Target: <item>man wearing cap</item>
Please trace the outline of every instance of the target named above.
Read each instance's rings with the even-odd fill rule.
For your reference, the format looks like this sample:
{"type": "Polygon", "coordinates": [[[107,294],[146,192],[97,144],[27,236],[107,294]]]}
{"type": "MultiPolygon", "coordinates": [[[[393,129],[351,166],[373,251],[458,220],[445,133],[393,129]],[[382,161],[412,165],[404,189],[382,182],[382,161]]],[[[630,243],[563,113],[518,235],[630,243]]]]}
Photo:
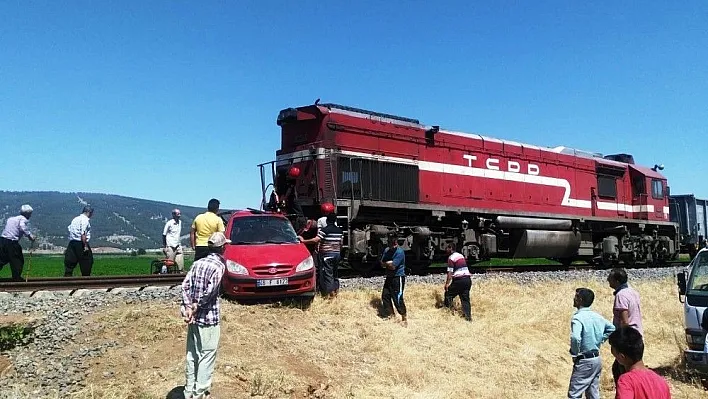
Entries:
{"type": "Polygon", "coordinates": [[[182,298],[181,313],[188,326],[186,346],[186,367],[185,371],[186,379],[184,395],[185,399],[196,398],[209,398],[212,379],[218,345],[220,338],[220,308],[219,297],[221,282],[226,266],[223,256],[225,245],[232,242],[226,238],[222,232],[215,232],[208,239],[209,254],[193,263],[182,284],[182,298]]]}
{"type": "Polygon", "coordinates": [[[32,214],[33,210],[30,205],[22,205],[20,211],[20,215],[12,217],[8,219],[0,237],[0,269],[6,264],[10,264],[13,281],[21,281],[21,276],[24,264],[24,258],[21,245],[20,246],[19,241],[24,235],[33,243],[36,237],[30,233],[27,223],[32,214]]]}
{"type": "Polygon", "coordinates": [[[172,219],[168,220],[165,225],[163,231],[163,252],[167,259],[174,261],[177,264],[179,272],[183,272],[184,268],[184,263],[183,250],[181,244],[181,213],[179,209],[174,209],[172,212],[172,219]]]}
{"type": "Polygon", "coordinates": [[[82,276],[90,276],[93,264],[93,257],[89,242],[91,235],[90,219],[93,214],[93,208],[89,206],[85,206],[81,214],[74,218],[68,228],[69,243],[66,249],[64,262],[65,268],[64,277],[72,277],[74,268],[79,264],[82,276]]]}
{"type": "Polygon", "coordinates": [[[192,223],[190,235],[191,246],[195,250],[194,261],[198,260],[206,256],[210,253],[207,243],[208,239],[214,232],[225,232],[224,222],[218,214],[220,205],[219,199],[211,198],[208,203],[207,211],[197,216],[192,223]]]}

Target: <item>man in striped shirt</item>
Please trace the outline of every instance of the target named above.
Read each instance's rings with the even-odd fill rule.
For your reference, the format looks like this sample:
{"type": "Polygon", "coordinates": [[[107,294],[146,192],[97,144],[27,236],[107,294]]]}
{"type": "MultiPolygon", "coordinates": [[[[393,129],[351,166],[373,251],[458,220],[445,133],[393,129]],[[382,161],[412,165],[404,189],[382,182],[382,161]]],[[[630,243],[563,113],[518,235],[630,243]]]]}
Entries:
{"type": "Polygon", "coordinates": [[[24,258],[22,248],[18,241],[25,235],[30,241],[35,242],[35,236],[31,234],[27,226],[27,223],[32,214],[33,210],[30,205],[21,205],[20,215],[8,218],[0,238],[0,269],[9,262],[13,281],[22,281],[21,276],[24,264],[24,258]]]}
{"type": "Polygon", "coordinates": [[[343,230],[335,225],[336,219],[336,214],[331,213],[326,216],[326,226],[318,231],[317,236],[311,239],[304,239],[300,236],[301,242],[306,244],[310,243],[314,243],[318,244],[317,254],[314,256],[319,256],[321,264],[319,280],[319,284],[322,295],[332,298],[336,297],[339,287],[339,281],[337,277],[338,266],[341,259],[341,249],[343,238],[343,230]]]}
{"type": "Polygon", "coordinates": [[[226,245],[232,241],[227,240],[222,232],[215,232],[208,238],[208,245],[209,253],[195,262],[189,271],[182,284],[182,302],[181,311],[185,321],[188,325],[186,348],[186,379],[184,395],[186,399],[199,398],[204,399],[210,397],[210,389],[220,335],[220,307],[219,300],[221,281],[226,267],[223,255],[226,245]]]}
{"type": "Polygon", "coordinates": [[[471,274],[468,269],[467,262],[463,255],[455,251],[452,244],[448,244],[446,248],[446,252],[448,256],[447,278],[445,284],[445,291],[444,302],[445,306],[451,309],[454,298],[459,295],[461,302],[464,315],[467,321],[471,321],[471,307],[469,294],[471,287],[471,274]]]}

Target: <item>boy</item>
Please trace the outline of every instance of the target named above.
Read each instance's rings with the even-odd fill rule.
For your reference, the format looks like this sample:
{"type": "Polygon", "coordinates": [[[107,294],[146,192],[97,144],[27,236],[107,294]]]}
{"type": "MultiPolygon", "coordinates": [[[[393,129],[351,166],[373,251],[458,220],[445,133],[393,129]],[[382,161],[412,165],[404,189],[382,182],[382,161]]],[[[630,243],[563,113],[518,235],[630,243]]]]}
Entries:
{"type": "Polygon", "coordinates": [[[635,399],[671,399],[670,389],[665,380],[652,370],[647,368],[643,362],[644,343],[641,334],[635,329],[629,326],[622,326],[610,335],[609,340],[611,351],[617,362],[625,368],[626,372],[619,376],[616,391],[616,399],[630,398],[635,399]]]}

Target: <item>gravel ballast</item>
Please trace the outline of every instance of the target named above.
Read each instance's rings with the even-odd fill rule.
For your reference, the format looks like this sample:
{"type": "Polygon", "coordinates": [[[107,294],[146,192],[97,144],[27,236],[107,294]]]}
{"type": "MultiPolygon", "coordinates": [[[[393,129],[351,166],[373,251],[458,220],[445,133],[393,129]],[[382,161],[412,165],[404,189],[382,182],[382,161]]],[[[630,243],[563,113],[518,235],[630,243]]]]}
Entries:
{"type": "MultiPolygon", "coordinates": [[[[0,315],[31,315],[39,317],[29,343],[4,352],[14,366],[15,371],[0,378],[0,398],[20,398],[18,392],[31,393],[33,397],[60,397],[82,388],[90,367],[90,359],[102,356],[108,349],[119,344],[112,340],[97,346],[86,346],[80,328],[80,320],[87,315],[107,307],[126,303],[155,302],[170,302],[178,306],[180,298],[180,287],[168,289],[163,288],[140,291],[127,290],[117,293],[100,291],[83,293],[79,296],[69,296],[65,294],[49,294],[31,297],[25,294],[13,294],[3,293],[0,299],[0,315]],[[62,353],[68,347],[75,348],[68,356],[62,353]]],[[[491,278],[502,278],[523,284],[575,280],[594,280],[605,282],[608,274],[607,270],[566,271],[475,274],[472,283],[491,278]]],[[[630,281],[672,278],[682,267],[648,269],[627,269],[630,281]]],[[[369,278],[360,277],[341,279],[340,283],[343,290],[366,288],[379,289],[383,283],[383,275],[369,278]]],[[[433,274],[422,276],[407,276],[407,284],[418,284],[425,283],[442,285],[445,280],[445,274],[433,274]]]]}

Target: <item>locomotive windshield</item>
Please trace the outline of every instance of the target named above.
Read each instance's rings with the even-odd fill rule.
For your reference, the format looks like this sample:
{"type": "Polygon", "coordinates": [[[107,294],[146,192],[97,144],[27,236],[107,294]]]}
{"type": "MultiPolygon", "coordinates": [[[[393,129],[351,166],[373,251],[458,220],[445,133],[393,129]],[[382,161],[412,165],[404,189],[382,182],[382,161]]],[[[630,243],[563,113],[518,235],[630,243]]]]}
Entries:
{"type": "Polygon", "coordinates": [[[692,295],[697,295],[708,296],[708,251],[703,251],[697,254],[693,262],[691,277],[687,285],[687,294],[692,295]]]}
{"type": "Polygon", "coordinates": [[[234,219],[230,234],[232,245],[274,244],[294,244],[299,242],[297,235],[290,222],[286,219],[278,217],[256,216],[250,216],[248,217],[240,217],[234,219]]]}

